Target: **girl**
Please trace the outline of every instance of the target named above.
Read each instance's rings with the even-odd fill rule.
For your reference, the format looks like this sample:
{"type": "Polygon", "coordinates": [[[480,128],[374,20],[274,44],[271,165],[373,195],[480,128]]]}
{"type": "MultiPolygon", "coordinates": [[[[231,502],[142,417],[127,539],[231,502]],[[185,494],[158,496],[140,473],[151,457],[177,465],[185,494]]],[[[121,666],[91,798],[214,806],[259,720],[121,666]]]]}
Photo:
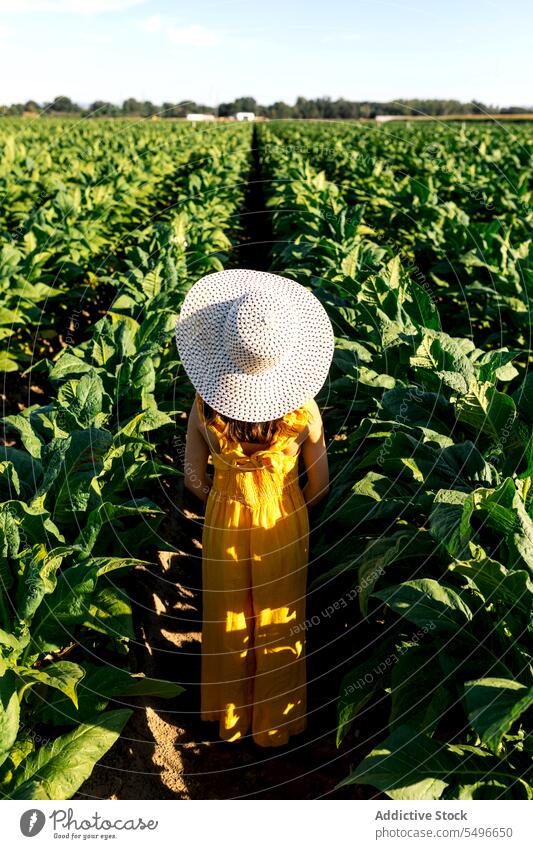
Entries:
{"type": "Polygon", "coordinates": [[[328,466],[321,415],[313,398],[325,382],[333,354],[333,330],[324,308],[309,290],[286,278],[264,272],[239,269],[209,274],[189,290],[176,326],[176,340],[182,363],[197,392],[189,417],[185,457],[185,485],[206,503],[202,556],[203,600],[201,714],[203,720],[218,720],[220,737],[228,742],[244,738],[249,732],[258,746],[281,746],[306,727],[305,602],[309,532],[307,507],[316,504],[328,491],[328,466]],[[298,455],[302,454],[308,479],[302,491],[298,478],[298,455]],[[215,470],[212,480],[206,473],[210,455],[215,470]]]}

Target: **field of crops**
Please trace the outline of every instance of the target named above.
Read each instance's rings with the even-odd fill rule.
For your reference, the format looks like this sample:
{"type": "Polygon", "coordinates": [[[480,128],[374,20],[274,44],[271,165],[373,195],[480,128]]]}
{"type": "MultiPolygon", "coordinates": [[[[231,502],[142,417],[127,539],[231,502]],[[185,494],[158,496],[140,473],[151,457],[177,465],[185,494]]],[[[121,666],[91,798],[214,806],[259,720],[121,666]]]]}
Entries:
{"type": "MultiPolygon", "coordinates": [[[[149,622],[163,633],[185,608],[147,617],[148,597],[140,602],[138,586],[150,587],[160,552],[179,554],[191,529],[181,501],[182,445],[193,390],[180,368],[173,336],[174,322],[187,289],[206,272],[241,266],[273,270],[311,287],[329,312],[338,341],[330,378],[318,399],[325,423],[332,483],[328,501],[313,518],[307,629],[311,724],[306,744],[307,798],[326,757],[337,766],[322,778],[321,793],[340,798],[446,799],[533,798],[532,754],[533,442],[531,180],[532,126],[272,122],[259,125],[184,126],[178,123],[3,119],[0,125],[0,321],[4,435],[0,459],[0,791],[6,799],[66,799],[81,791],[100,759],[109,764],[142,710],[163,711],[177,727],[190,710],[191,671],[200,661],[190,648],[165,654],[148,669],[138,658],[149,622]]],[[[191,558],[185,596],[198,586],[198,560],[191,558]]],[[[233,795],[217,763],[220,798],[233,795]]],[[[149,746],[143,763],[131,762],[131,770],[153,770],[149,746]]]]}

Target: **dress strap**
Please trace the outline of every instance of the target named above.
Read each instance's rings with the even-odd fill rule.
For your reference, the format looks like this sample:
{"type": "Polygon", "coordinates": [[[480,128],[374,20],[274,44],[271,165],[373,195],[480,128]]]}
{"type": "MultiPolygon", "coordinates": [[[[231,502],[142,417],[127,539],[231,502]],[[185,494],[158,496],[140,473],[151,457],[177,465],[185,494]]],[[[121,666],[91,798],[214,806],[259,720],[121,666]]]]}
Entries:
{"type": "Polygon", "coordinates": [[[203,410],[203,403],[201,397],[198,392],[196,392],[195,397],[196,404],[200,419],[202,423],[205,423],[205,420],[203,410]]]}
{"type": "Polygon", "coordinates": [[[309,418],[309,412],[306,406],[303,406],[285,415],[278,424],[277,430],[271,446],[281,447],[293,440],[308,426],[309,418]]]}

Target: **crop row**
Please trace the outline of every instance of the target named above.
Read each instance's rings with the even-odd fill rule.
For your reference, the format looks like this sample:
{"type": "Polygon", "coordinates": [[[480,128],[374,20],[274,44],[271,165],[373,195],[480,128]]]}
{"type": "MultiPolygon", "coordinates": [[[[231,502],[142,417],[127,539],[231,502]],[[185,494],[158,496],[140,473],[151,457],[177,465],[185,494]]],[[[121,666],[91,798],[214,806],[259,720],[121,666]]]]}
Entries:
{"type": "Polygon", "coordinates": [[[205,166],[185,175],[179,187],[179,202],[171,216],[146,228],[124,254],[126,273],[116,276],[117,294],[107,315],[95,324],[86,342],[63,349],[53,362],[44,363],[54,396],[46,406],[32,405],[18,415],[3,419],[8,430],[18,435],[18,445],[1,448],[2,498],[0,521],[3,542],[0,596],[0,790],[9,798],[69,798],[91,772],[93,766],[117,738],[132,713],[130,709],[107,710],[110,699],[141,695],[176,696],[182,689],[172,682],[151,680],[127,670],[128,642],[135,637],[131,608],[122,579],[136,566],[150,542],[158,542],[157,529],[164,511],[149,496],[156,479],[180,472],[157,461],[157,445],[176,432],[175,414],[183,413],[188,390],[182,388],[172,330],[181,298],[197,276],[222,267],[238,229],[236,223],[249,156],[249,138],[244,133],[228,133],[212,146],[201,144],[193,151],[209,158],[205,166]]]}
{"type": "Polygon", "coordinates": [[[209,164],[215,137],[213,129],[187,130],[175,126],[165,132],[164,128],[127,123],[99,127],[71,122],[39,125],[27,139],[29,130],[8,127],[0,128],[0,190],[6,200],[0,222],[0,338],[5,347],[0,360],[2,371],[17,371],[56,351],[68,336],[73,317],[99,300],[98,287],[114,288],[117,276],[127,271],[127,250],[142,242],[155,221],[164,221],[189,192],[195,195],[199,190],[192,175],[209,164]]]}
{"type": "Polygon", "coordinates": [[[389,713],[383,738],[344,782],[371,784],[394,798],[444,798],[531,797],[531,743],[525,718],[533,700],[531,681],[531,617],[533,585],[533,537],[531,477],[533,473],[533,381],[522,352],[504,347],[481,350],[470,339],[444,333],[433,293],[415,280],[392,250],[378,246],[364,216],[343,202],[341,189],[313,167],[300,150],[282,145],[286,129],[261,128],[260,156],[273,230],[272,269],[309,284],[322,300],[334,324],[337,342],[330,380],[320,398],[328,434],[332,486],[314,555],[322,570],[309,589],[319,593],[332,584],[359,602],[348,607],[338,640],[349,641],[353,667],[340,684],[337,744],[342,745],[354,720],[364,728],[377,705],[389,713]],[[360,632],[375,638],[361,641],[360,632]]]}
{"type": "Polygon", "coordinates": [[[533,295],[533,248],[530,235],[533,222],[531,167],[533,133],[529,126],[514,129],[493,127],[489,129],[407,125],[384,131],[367,125],[346,124],[332,130],[330,125],[316,124],[303,128],[288,123],[263,134],[269,157],[284,163],[284,150],[290,155],[290,179],[308,181],[317,170],[328,183],[321,190],[315,181],[317,199],[323,196],[325,221],[314,220],[314,226],[325,235],[335,230],[339,213],[346,207],[349,217],[365,229],[370,249],[383,249],[401,257],[404,266],[438,303],[444,326],[452,333],[474,339],[481,347],[503,344],[531,349],[531,299],[533,295]]]}
{"type": "MultiPolygon", "coordinates": [[[[316,531],[313,555],[319,566],[309,593],[348,593],[341,638],[351,661],[338,698],[338,745],[349,746],[352,730],[378,707],[388,715],[382,739],[345,781],[370,784],[394,798],[531,797],[531,745],[526,722],[532,701],[531,672],[533,388],[529,366],[530,220],[527,169],[532,143],[527,127],[508,132],[414,128],[374,134],[357,125],[299,127],[283,123],[258,129],[259,165],[272,227],[271,268],[313,288],[330,314],[338,340],[329,381],[320,398],[328,435],[332,488],[316,531]],[[470,193],[471,182],[483,187],[482,203],[470,193]]],[[[12,798],[69,798],[119,734],[132,711],[107,709],[110,701],[139,694],[176,695],[180,688],[170,682],[150,681],[125,669],[134,628],[123,579],[158,539],[163,509],[150,496],[156,480],[178,472],[162,464],[159,450],[183,424],[193,389],[179,374],[172,329],[182,296],[198,276],[233,264],[231,251],[242,236],[240,217],[251,153],[248,127],[181,129],[156,125],[4,122],[1,129],[0,186],[15,202],[2,212],[1,308],[14,312],[0,328],[9,346],[7,368],[29,365],[46,379],[51,401],[4,418],[9,441],[0,451],[0,580],[0,790],[12,798]],[[32,323],[56,334],[82,295],[93,306],[102,285],[113,294],[113,304],[77,345],[69,341],[54,357],[30,335],[32,323]]]]}

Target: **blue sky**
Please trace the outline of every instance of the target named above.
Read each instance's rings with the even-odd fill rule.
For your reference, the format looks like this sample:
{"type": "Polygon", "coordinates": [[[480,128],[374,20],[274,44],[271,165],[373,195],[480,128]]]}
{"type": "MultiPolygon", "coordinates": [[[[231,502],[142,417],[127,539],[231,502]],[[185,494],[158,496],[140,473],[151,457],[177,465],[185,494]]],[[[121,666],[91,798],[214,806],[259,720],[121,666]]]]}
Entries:
{"type": "Polygon", "coordinates": [[[297,96],[382,100],[404,97],[449,97],[467,101],[475,98],[494,105],[533,105],[531,33],[533,29],[533,4],[528,0],[347,0],[195,0],[191,3],[166,0],[0,0],[0,103],[21,102],[31,97],[41,102],[63,93],[82,103],[103,99],[119,102],[129,96],[160,102],[191,99],[212,105],[248,93],[264,104],[283,99],[291,104],[297,96]]]}

